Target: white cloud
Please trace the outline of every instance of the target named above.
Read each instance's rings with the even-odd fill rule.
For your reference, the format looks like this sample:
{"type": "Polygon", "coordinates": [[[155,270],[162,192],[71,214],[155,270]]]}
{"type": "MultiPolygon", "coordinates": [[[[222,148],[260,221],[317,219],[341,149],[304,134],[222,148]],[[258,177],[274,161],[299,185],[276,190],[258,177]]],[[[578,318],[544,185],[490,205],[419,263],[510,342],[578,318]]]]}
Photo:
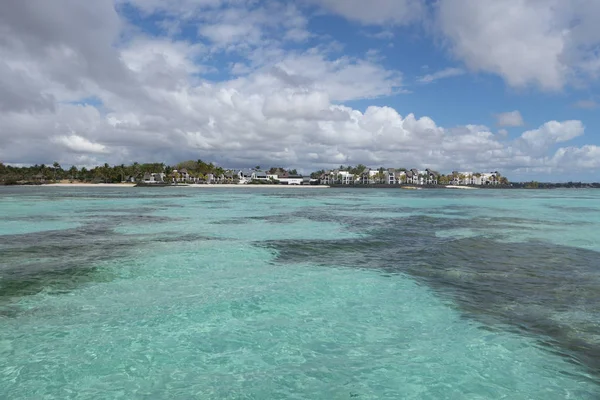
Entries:
{"type": "Polygon", "coordinates": [[[573,120],[561,122],[555,121],[548,121],[537,129],[524,132],[521,136],[521,140],[525,142],[533,152],[545,151],[551,146],[555,144],[569,141],[579,136],[583,135],[585,128],[581,121],[573,120]]]}
{"type": "Polygon", "coordinates": [[[475,2],[468,0],[441,0],[436,5],[436,25],[455,57],[463,61],[470,69],[498,74],[511,86],[522,87],[533,84],[545,90],[560,90],[570,79],[582,74],[588,77],[596,75],[600,69],[600,53],[593,51],[600,43],[600,33],[595,22],[600,16],[600,2],[593,0],[562,1],[558,0],[479,0],[475,2]]]}
{"type": "Polygon", "coordinates": [[[577,147],[567,147],[558,149],[550,161],[557,169],[564,170],[574,169],[581,170],[592,170],[600,168],[600,147],[593,145],[585,145],[579,148],[577,147]]]}
{"type": "Polygon", "coordinates": [[[198,74],[209,70],[195,61],[205,50],[204,46],[185,42],[178,42],[165,39],[153,39],[141,37],[134,40],[121,50],[120,59],[131,72],[137,81],[143,84],[150,84],[154,87],[167,88],[188,83],[190,74],[198,74]]]}
{"type": "Polygon", "coordinates": [[[447,68],[436,72],[432,74],[428,74],[423,76],[418,79],[418,82],[423,83],[430,83],[435,81],[441,79],[459,76],[465,74],[464,70],[460,68],[447,68]]]}
{"type": "Polygon", "coordinates": [[[267,89],[269,85],[278,88],[300,88],[304,90],[313,90],[327,93],[331,100],[340,102],[352,100],[373,98],[396,93],[402,90],[402,83],[401,74],[397,71],[387,70],[380,65],[368,60],[356,58],[344,57],[328,59],[327,55],[315,48],[303,53],[289,53],[281,55],[278,61],[266,64],[257,69],[256,73],[249,76],[249,79],[243,78],[228,83],[238,89],[253,91],[267,89]]]}
{"type": "Polygon", "coordinates": [[[78,153],[100,153],[98,154],[106,153],[106,146],[99,143],[94,143],[87,139],[83,137],[74,134],[69,136],[60,136],[54,139],[56,142],[63,145],[71,151],[78,153]]]}
{"type": "Polygon", "coordinates": [[[515,111],[501,113],[495,115],[496,120],[498,126],[503,127],[519,127],[524,125],[524,121],[519,111],[515,109],[515,111]]]}

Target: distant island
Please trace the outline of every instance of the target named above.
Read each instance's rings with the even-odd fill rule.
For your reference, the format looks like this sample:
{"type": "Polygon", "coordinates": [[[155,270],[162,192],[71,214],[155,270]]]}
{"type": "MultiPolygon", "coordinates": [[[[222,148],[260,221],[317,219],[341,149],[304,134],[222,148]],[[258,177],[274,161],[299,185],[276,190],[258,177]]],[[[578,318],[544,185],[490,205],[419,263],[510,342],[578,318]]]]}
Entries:
{"type": "Polygon", "coordinates": [[[509,188],[543,189],[560,188],[600,188],[600,183],[569,182],[565,183],[521,182],[511,182],[497,171],[489,172],[464,172],[454,171],[444,174],[428,168],[424,170],[400,168],[381,168],[373,169],[361,164],[354,166],[341,166],[335,169],[315,171],[306,176],[298,173],[297,170],[278,167],[263,169],[259,166],[247,169],[228,169],[200,160],[189,160],[170,166],[163,163],[140,163],[113,165],[106,164],[90,168],[72,166],[68,169],[63,169],[59,163],[17,167],[0,163],[0,185],[39,185],[57,183],[119,184],[124,183],[151,186],[218,184],[239,184],[262,185],[270,184],[291,185],[325,185],[335,187],[394,187],[400,186],[461,188],[466,187],[509,188]]]}

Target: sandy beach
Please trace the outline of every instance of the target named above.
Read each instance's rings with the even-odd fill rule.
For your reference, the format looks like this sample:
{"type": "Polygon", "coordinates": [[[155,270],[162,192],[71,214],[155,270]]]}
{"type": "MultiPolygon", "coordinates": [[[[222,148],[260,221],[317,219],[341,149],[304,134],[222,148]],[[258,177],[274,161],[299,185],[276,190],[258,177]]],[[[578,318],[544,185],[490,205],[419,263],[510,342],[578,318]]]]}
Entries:
{"type": "Polygon", "coordinates": [[[445,188],[452,189],[458,189],[475,190],[478,188],[466,186],[448,185],[446,185],[445,188]]]}
{"type": "MultiPolygon", "coordinates": [[[[200,185],[193,184],[189,185],[161,186],[158,187],[182,188],[207,189],[230,188],[253,188],[251,189],[264,188],[291,189],[297,188],[298,189],[318,189],[329,188],[329,186],[323,185],[263,185],[231,184],[202,184],[200,185]]],[[[98,183],[100,184],[86,183],[56,183],[54,184],[46,184],[40,186],[55,187],[110,187],[114,188],[119,187],[135,187],[135,184],[131,183],[112,183],[106,184],[98,183]]],[[[41,187],[39,186],[31,186],[34,187],[41,187]]]]}
{"type": "Polygon", "coordinates": [[[90,183],[52,183],[54,184],[34,185],[31,187],[35,187],[46,186],[51,187],[133,187],[136,185],[133,183],[100,183],[96,184],[90,183]]]}

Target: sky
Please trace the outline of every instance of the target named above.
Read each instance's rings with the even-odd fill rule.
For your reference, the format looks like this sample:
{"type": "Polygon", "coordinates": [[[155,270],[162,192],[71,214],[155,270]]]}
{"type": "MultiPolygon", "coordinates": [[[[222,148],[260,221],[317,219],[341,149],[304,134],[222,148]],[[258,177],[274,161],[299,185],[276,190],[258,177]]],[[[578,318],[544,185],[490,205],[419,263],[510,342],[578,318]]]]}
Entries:
{"type": "Polygon", "coordinates": [[[574,181],[600,181],[600,28],[600,0],[304,0],[288,1],[232,0],[29,0],[0,2],[0,163],[19,165],[59,162],[64,166],[156,162],[172,163],[199,158],[230,168],[280,166],[306,172],[343,165],[358,165],[483,172],[498,171],[512,180],[574,181]]]}

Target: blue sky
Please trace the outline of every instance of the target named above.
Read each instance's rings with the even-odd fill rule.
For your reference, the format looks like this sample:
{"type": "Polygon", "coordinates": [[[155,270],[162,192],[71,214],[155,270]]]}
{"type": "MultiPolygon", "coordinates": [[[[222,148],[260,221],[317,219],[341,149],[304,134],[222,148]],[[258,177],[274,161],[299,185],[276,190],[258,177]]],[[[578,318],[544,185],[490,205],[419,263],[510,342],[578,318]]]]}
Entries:
{"type": "Polygon", "coordinates": [[[0,162],[25,164],[58,161],[66,165],[155,161],[173,163],[189,158],[202,158],[229,167],[276,165],[307,171],[344,164],[470,171],[499,170],[513,180],[600,180],[600,97],[598,93],[600,70],[600,35],[595,22],[600,15],[600,1],[514,0],[501,1],[426,0],[300,0],[296,1],[220,0],[99,0],[93,3],[76,0],[59,0],[52,6],[41,0],[0,5],[0,26],[11,38],[0,44],[0,131],[5,145],[0,150],[0,162]]]}

